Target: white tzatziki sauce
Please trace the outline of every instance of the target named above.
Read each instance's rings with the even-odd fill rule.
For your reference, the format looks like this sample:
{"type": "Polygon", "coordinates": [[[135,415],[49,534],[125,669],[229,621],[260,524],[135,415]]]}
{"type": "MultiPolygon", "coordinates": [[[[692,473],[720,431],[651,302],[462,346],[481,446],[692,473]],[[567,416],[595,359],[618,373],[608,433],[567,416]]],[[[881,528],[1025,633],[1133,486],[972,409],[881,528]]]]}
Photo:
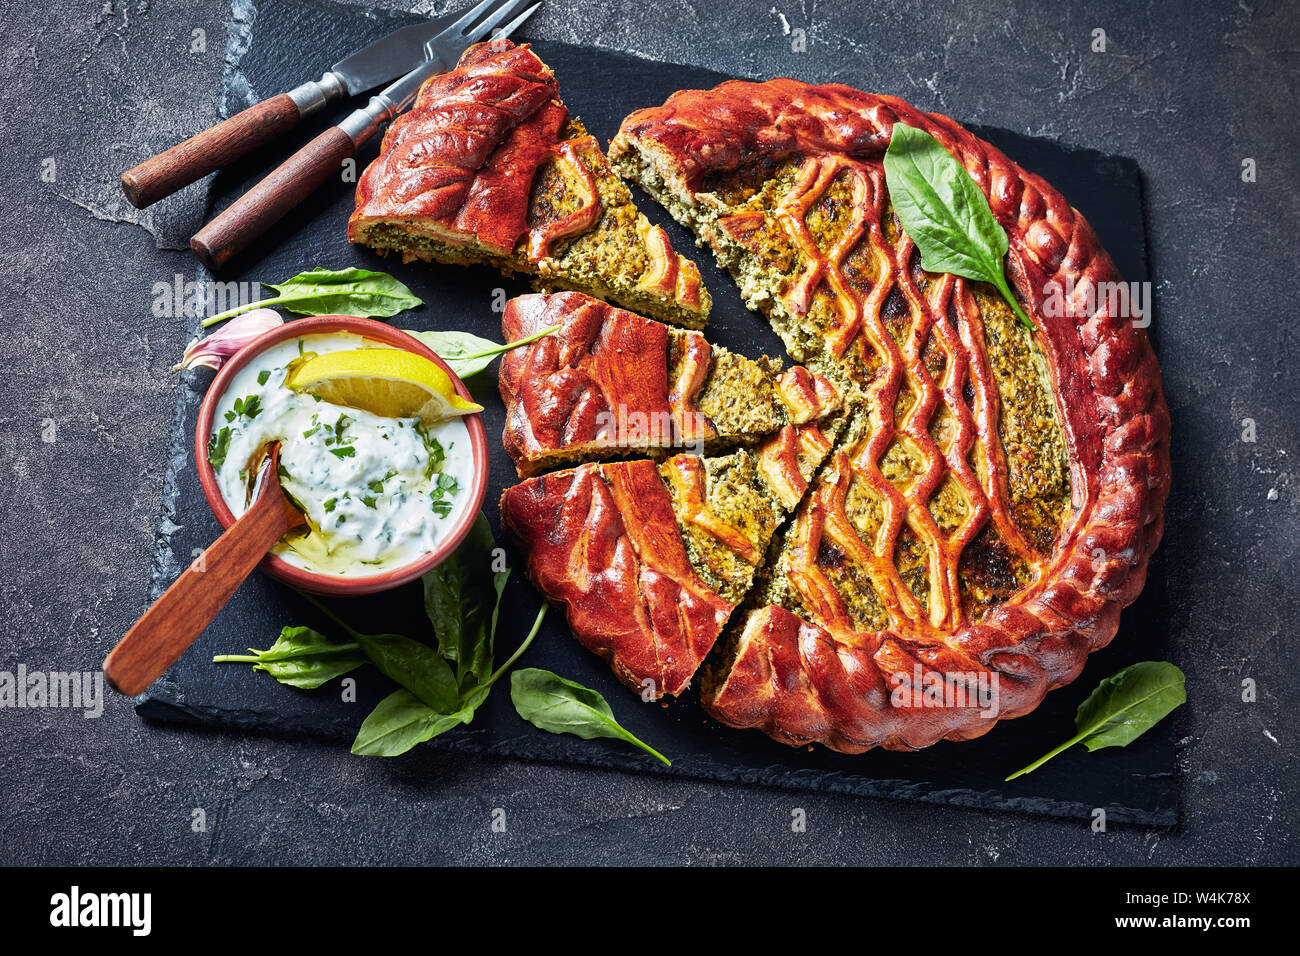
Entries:
{"type": "Polygon", "coordinates": [[[306,571],[343,577],[375,575],[407,566],[435,548],[465,510],[473,480],[473,457],[468,430],[459,417],[425,428],[415,419],[389,418],[296,393],[284,385],[289,364],[305,353],[390,347],[348,332],[307,335],[264,350],[235,375],[216,406],[208,452],[222,496],[237,518],[247,510],[250,459],[267,441],[280,440],[280,487],[305,511],[311,530],[290,533],[271,549],[276,556],[306,571]]]}

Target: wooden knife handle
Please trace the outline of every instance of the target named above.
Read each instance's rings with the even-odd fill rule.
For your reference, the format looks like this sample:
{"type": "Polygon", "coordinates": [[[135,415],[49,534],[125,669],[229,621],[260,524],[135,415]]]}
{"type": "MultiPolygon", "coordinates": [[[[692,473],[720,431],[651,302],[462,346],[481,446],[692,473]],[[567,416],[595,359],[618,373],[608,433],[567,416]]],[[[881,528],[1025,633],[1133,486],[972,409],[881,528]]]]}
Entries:
{"type": "Polygon", "coordinates": [[[286,532],[289,523],[274,474],[271,488],[257,498],[250,509],[199,556],[144,614],[109,654],[102,667],[109,686],[128,696],[138,695],[163,674],[203,631],[275,543],[286,532]]]}
{"type": "Polygon", "coordinates": [[[356,148],[351,137],[338,127],[331,127],[309,143],[192,237],[189,246],[202,263],[214,272],[220,269],[234,256],[278,221],[332,176],[339,175],[342,162],[353,156],[356,148]]]}
{"type": "Polygon", "coordinates": [[[298,107],[287,92],[257,104],[151,158],[122,174],[121,183],[126,197],[136,208],[144,208],[244,156],[297,125],[302,117],[298,107]]]}

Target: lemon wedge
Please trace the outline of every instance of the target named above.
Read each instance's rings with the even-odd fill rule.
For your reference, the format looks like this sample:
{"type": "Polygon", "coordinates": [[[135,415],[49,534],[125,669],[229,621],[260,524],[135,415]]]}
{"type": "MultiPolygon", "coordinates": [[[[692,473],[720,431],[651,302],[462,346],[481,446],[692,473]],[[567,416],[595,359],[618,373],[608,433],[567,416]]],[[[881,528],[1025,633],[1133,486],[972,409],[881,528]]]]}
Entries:
{"type": "Polygon", "coordinates": [[[435,363],[417,354],[394,348],[371,348],[321,353],[308,358],[291,369],[285,384],[294,391],[311,394],[331,403],[360,409],[377,415],[396,418],[418,418],[425,426],[481,411],[484,407],[459,396],[449,376],[435,363]]]}

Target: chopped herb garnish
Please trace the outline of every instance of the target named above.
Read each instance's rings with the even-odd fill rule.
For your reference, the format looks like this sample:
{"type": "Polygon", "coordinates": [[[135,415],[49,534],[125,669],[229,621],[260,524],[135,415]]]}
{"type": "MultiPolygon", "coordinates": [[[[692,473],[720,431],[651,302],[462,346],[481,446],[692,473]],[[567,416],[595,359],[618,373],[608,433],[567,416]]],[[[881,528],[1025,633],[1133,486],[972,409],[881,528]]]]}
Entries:
{"type": "Polygon", "coordinates": [[[458,480],[453,476],[445,474],[440,474],[437,481],[437,489],[445,493],[454,494],[458,489],[458,480]]]}
{"type": "Polygon", "coordinates": [[[368,481],[368,487],[373,491],[377,493],[382,493],[384,489],[383,481],[379,479],[368,481]]]}
{"type": "Polygon", "coordinates": [[[445,450],[437,438],[430,436],[421,426],[415,425],[416,429],[423,441],[428,457],[428,462],[425,472],[426,477],[430,477],[434,474],[440,472],[446,457],[445,450]]]}
{"type": "Polygon", "coordinates": [[[361,500],[365,506],[375,510],[377,506],[376,498],[369,496],[362,496],[361,500]]]}
{"type": "Polygon", "coordinates": [[[431,506],[432,510],[437,516],[445,518],[449,515],[452,509],[452,504],[444,500],[431,500],[431,506]]]}
{"type": "Polygon", "coordinates": [[[251,395],[241,399],[237,398],[232,405],[235,413],[246,417],[250,419],[254,418],[261,411],[260,402],[260,397],[256,395],[251,395]]]}
{"type": "Polygon", "coordinates": [[[258,373],[257,380],[259,385],[265,385],[269,379],[271,373],[270,370],[264,370],[258,373]]]}
{"type": "Polygon", "coordinates": [[[339,447],[329,449],[332,454],[341,459],[355,456],[355,448],[348,446],[341,446],[339,447]]]}
{"type": "Polygon", "coordinates": [[[333,512],[336,506],[338,500],[336,496],[332,498],[328,499],[323,503],[324,511],[328,513],[333,512]]]}
{"type": "Polygon", "coordinates": [[[277,472],[280,477],[284,479],[290,479],[291,475],[288,469],[282,464],[277,464],[277,472]]]}
{"type": "Polygon", "coordinates": [[[305,430],[302,434],[304,438],[309,438],[319,430],[321,426],[318,423],[309,429],[305,430]]]}
{"type": "Polygon", "coordinates": [[[211,436],[208,449],[208,462],[215,469],[220,469],[224,463],[228,450],[231,437],[230,427],[223,426],[217,434],[211,436]]]}

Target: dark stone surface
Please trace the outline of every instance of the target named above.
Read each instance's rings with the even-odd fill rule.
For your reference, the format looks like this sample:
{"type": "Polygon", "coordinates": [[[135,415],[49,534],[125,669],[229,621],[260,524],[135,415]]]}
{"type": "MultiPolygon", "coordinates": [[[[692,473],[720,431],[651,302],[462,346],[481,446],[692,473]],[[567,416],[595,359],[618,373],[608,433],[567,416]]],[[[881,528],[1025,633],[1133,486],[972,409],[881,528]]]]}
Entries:
{"type": "MultiPolygon", "coordinates": [[[[1296,715],[1283,698],[1296,664],[1296,431],[1295,336],[1283,302],[1294,271],[1290,247],[1300,221],[1296,102],[1300,16],[1293,4],[1216,5],[1175,18],[1161,4],[1093,3],[1086,13],[1052,5],[964,4],[958,7],[651,2],[634,9],[592,0],[547,0],[531,34],[748,75],[780,73],[892,92],[955,117],[1135,157],[1145,172],[1158,337],[1174,424],[1175,481],[1166,537],[1172,659],[1188,673],[1191,703],[1175,716],[1183,788],[1182,823],[1174,831],[1119,827],[1097,835],[1078,822],[564,767],[433,751],[390,762],[356,760],[331,743],[164,728],[142,723],[125,700],[112,698],[97,721],[68,710],[1,710],[0,862],[382,862],[1223,863],[1296,862],[1296,715]],[[792,53],[786,29],[807,31],[807,52],[792,53]],[[807,810],[808,833],[791,833],[791,808],[807,810]],[[507,809],[507,833],[490,832],[494,807],[507,809]],[[1243,159],[1255,159],[1259,181],[1242,183],[1243,159]],[[191,832],[192,811],[205,808],[207,832],[191,832]],[[1243,679],[1257,682],[1257,702],[1241,702],[1243,679]],[[1090,51],[1095,28],[1107,33],[1107,53],[1090,51]]],[[[0,598],[6,637],[0,668],[91,669],[143,608],[177,380],[169,369],[185,342],[181,323],[150,315],[153,283],[195,272],[182,246],[203,215],[198,189],[141,214],[128,206],[115,185],[122,168],[216,119],[231,8],[225,2],[112,4],[88,9],[64,0],[36,19],[29,11],[0,19],[11,82],[1,88],[7,220],[1,310],[11,331],[0,344],[0,598]],[[193,29],[206,30],[206,51],[189,53],[193,29]],[[55,181],[41,177],[44,159],[55,160],[55,181]]],[[[253,8],[240,1],[230,35],[239,43],[253,8]]]]}

